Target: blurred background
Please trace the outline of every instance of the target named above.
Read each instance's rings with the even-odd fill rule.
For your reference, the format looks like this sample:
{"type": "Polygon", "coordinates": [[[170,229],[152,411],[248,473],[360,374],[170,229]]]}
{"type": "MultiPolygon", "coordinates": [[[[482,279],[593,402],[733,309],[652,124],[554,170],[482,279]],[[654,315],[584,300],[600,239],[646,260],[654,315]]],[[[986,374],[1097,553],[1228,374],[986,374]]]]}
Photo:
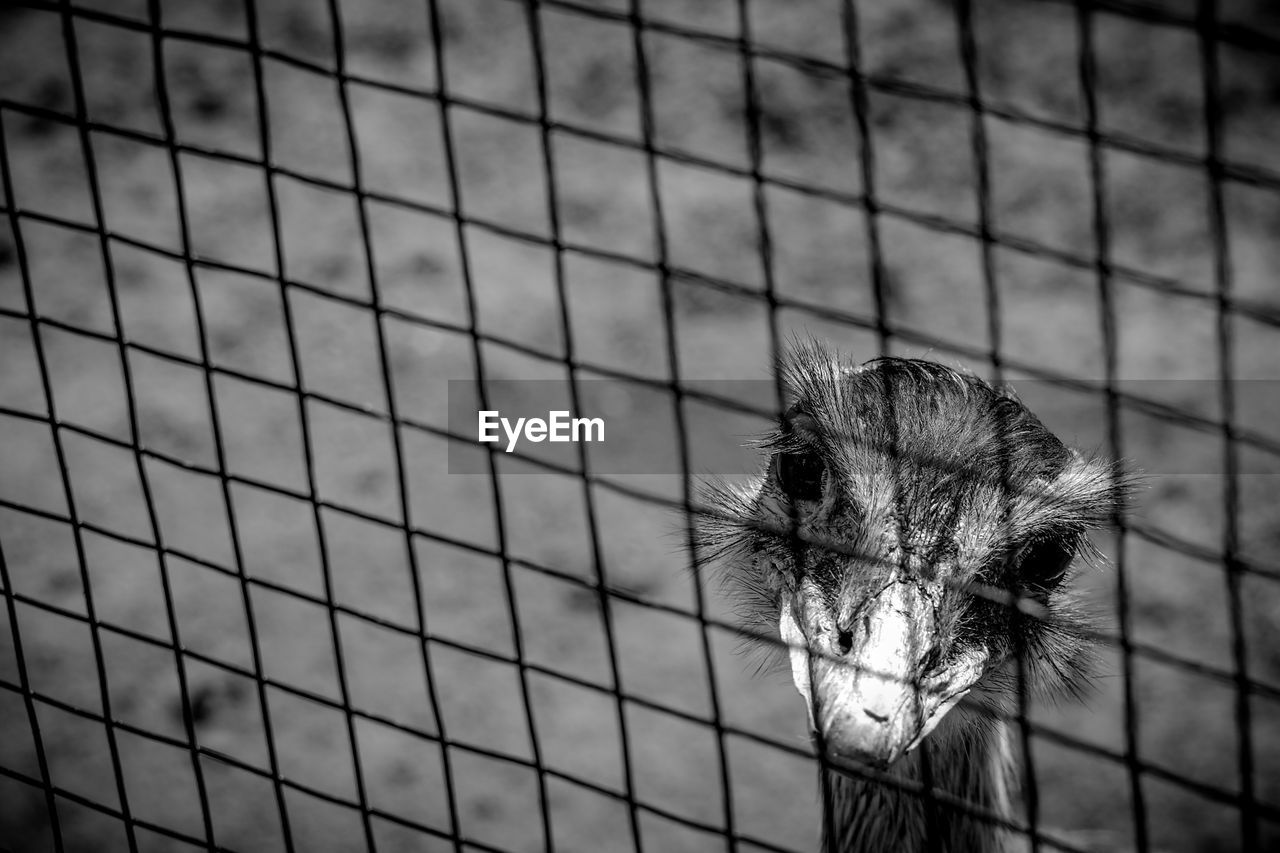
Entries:
{"type": "Polygon", "coordinates": [[[758,676],[738,653],[731,604],[687,570],[680,466],[592,478],[499,454],[495,480],[479,447],[448,436],[448,381],[490,379],[612,378],[609,413],[649,428],[661,459],[680,459],[673,381],[684,391],[691,471],[720,467],[696,449],[740,448],[767,420],[715,402],[735,380],[767,380],[778,335],[816,335],[860,361],[888,349],[992,374],[992,352],[1032,407],[1069,443],[1121,455],[1147,474],[1127,535],[1097,537],[1115,564],[1082,579],[1111,636],[1119,635],[1119,578],[1126,582],[1135,726],[1127,735],[1121,642],[1103,643],[1097,691],[1083,705],[1032,708],[1036,723],[1100,749],[1032,740],[1043,827],[1090,850],[1134,850],[1136,810],[1120,754],[1135,749],[1153,850],[1240,851],[1241,753],[1249,748],[1264,840],[1280,835],[1280,479],[1280,287],[1280,14],[1267,0],[1073,3],[1023,0],[519,2],[515,0],[77,0],[0,6],[0,566],[0,847],[17,851],[122,850],[405,850],[542,850],[545,818],[558,851],[633,850],[629,792],[646,851],[725,850],[726,803],[742,850],[815,850],[820,823],[804,713],[785,672],[758,676]],[[1113,448],[1102,381],[1111,373],[1124,396],[1113,448]],[[1223,438],[1223,374],[1236,378],[1233,438],[1223,438]],[[1237,621],[1248,681],[1235,680],[1237,621]],[[1248,690],[1246,731],[1235,697],[1248,690]],[[1229,445],[1241,476],[1226,478],[1229,445]]]}

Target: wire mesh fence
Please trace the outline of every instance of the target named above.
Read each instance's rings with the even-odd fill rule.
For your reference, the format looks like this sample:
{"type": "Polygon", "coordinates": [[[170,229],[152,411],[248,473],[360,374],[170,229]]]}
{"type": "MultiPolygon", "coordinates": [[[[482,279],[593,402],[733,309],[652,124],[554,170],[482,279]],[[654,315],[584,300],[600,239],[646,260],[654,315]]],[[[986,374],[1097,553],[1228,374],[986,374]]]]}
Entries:
{"type": "Polygon", "coordinates": [[[0,844],[17,849],[461,849],[810,850],[822,830],[815,758],[790,686],[749,679],[732,653],[741,625],[705,584],[695,529],[706,449],[779,418],[782,389],[731,381],[771,376],[790,333],[809,330],[860,356],[924,354],[1043,396],[1045,421],[1151,472],[1145,505],[1099,545],[1114,565],[1085,586],[1115,612],[1096,640],[1111,671],[1085,706],[1059,710],[1020,694],[1015,714],[1027,802],[1011,826],[1034,850],[1266,849],[1280,835],[1277,627],[1275,370],[1280,24],[1263,3],[991,2],[686,4],[653,0],[146,3],[25,2],[0,10],[0,214],[0,577],[5,603],[0,643],[0,844]],[[585,445],[561,456],[484,446],[448,415],[449,380],[465,380],[486,410],[498,379],[553,381],[576,412],[606,379],[625,418],[662,436],[668,470],[606,469],[585,445]]]}

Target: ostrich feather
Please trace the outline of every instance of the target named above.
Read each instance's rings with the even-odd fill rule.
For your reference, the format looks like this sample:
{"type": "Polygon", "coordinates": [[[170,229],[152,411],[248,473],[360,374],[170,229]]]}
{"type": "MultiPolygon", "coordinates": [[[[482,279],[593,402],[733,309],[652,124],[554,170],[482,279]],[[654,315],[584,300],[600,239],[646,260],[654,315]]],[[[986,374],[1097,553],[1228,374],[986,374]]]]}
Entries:
{"type": "Polygon", "coordinates": [[[707,510],[698,523],[698,550],[714,564],[762,669],[788,659],[824,758],[828,850],[888,850],[1000,851],[1012,843],[1017,785],[1008,721],[1016,710],[1020,684],[1038,698],[1053,701],[1082,697],[1090,687],[1095,629],[1087,610],[1072,591],[1079,564],[1098,561],[1087,534],[1113,521],[1126,504],[1132,481],[1116,465],[1066,447],[1009,390],[993,387],[975,375],[926,361],[885,357],[854,366],[815,341],[794,343],[780,369],[789,400],[775,431],[758,443],[769,464],[746,485],[709,482],[700,494],[707,510]],[[930,796],[896,790],[862,772],[887,766],[898,780],[932,784],[930,796]],[[968,816],[956,803],[968,803],[990,819],[968,816]],[[777,639],[780,630],[803,647],[791,649],[777,639]]]}

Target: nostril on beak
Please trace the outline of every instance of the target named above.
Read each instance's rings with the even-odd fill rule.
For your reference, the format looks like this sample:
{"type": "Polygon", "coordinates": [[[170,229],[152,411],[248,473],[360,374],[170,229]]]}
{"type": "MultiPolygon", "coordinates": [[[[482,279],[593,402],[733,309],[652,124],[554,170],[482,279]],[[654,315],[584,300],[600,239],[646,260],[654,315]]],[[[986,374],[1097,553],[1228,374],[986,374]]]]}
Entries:
{"type": "Polygon", "coordinates": [[[889,718],[888,715],[879,714],[865,707],[862,709],[863,713],[874,721],[882,724],[887,722],[889,718]]]}
{"type": "Polygon", "coordinates": [[[837,646],[837,650],[840,655],[845,655],[849,653],[852,647],[852,633],[846,630],[842,630],[838,632],[836,640],[837,646]]]}

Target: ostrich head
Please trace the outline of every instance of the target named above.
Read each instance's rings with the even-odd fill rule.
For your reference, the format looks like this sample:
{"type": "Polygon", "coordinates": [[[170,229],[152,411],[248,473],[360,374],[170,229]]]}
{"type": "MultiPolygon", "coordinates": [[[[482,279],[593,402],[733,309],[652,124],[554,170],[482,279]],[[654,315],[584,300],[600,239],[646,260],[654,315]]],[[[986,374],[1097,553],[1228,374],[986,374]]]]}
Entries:
{"type": "MultiPolygon", "coordinates": [[[[783,366],[789,401],[776,432],[764,444],[770,458],[763,476],[747,489],[713,488],[709,496],[715,509],[703,541],[724,557],[726,583],[756,635],[780,637],[817,740],[830,758],[886,767],[916,747],[968,695],[973,709],[991,705],[1006,713],[1017,688],[1017,659],[1029,689],[1053,695],[1076,690],[1088,679],[1088,625],[1071,603],[1069,571],[1077,557],[1088,550],[1087,530],[1110,521],[1126,490],[1115,468],[1068,448],[1016,399],[977,378],[928,361],[880,358],[855,368],[813,343],[795,346],[783,366]]],[[[949,719],[980,726],[983,714],[955,713],[949,719]]],[[[960,723],[940,728],[951,736],[967,728],[960,723]]]]}

